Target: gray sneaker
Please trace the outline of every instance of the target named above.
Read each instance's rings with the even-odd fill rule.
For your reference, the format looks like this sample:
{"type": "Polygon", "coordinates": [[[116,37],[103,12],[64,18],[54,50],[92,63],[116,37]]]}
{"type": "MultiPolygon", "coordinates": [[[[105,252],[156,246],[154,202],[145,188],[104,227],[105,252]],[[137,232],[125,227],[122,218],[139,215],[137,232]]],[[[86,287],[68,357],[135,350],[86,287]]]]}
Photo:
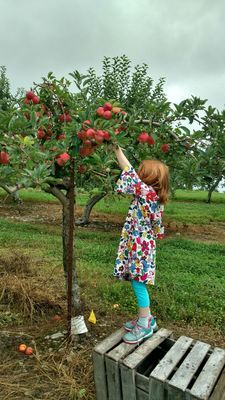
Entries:
{"type": "MultiPolygon", "coordinates": [[[[128,331],[132,331],[132,329],[136,326],[138,319],[139,318],[132,320],[125,323],[124,326],[125,330],[128,331]]],[[[151,329],[152,327],[154,334],[158,329],[158,327],[156,321],[156,317],[153,317],[152,315],[151,319],[151,323],[150,321],[151,329]]]]}
{"type": "Polygon", "coordinates": [[[132,344],[136,344],[141,342],[146,339],[151,337],[153,334],[153,330],[151,326],[150,320],[147,328],[144,327],[137,324],[136,324],[132,330],[133,331],[128,332],[123,336],[123,340],[125,343],[132,344]]]}

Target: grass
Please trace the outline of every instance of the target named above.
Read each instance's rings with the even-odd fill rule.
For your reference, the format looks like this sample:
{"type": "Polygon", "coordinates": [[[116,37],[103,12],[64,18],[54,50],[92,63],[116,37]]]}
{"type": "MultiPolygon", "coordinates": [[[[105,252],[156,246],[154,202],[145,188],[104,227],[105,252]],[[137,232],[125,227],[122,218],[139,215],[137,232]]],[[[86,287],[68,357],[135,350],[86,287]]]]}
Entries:
{"type": "MultiPolygon", "coordinates": [[[[174,200],[181,201],[195,201],[206,202],[207,200],[207,195],[208,195],[207,191],[199,190],[178,190],[175,192],[175,196],[174,200]]],[[[213,192],[211,201],[213,202],[211,203],[225,203],[225,193],[213,192]]]]}
{"type": "MultiPolygon", "coordinates": [[[[18,192],[20,196],[23,201],[46,202],[58,202],[56,198],[52,195],[38,189],[23,189],[18,192]]],[[[178,201],[205,202],[207,201],[207,191],[199,190],[182,190],[180,189],[175,192],[174,200],[178,201]]],[[[212,199],[212,203],[225,203],[225,193],[213,192],[212,199]]],[[[78,202],[80,205],[84,205],[89,197],[87,193],[78,193],[78,202]]],[[[9,195],[0,187],[0,198],[5,198],[9,195]]],[[[79,192],[79,188],[78,191],[79,192]]]]}
{"type": "MultiPolygon", "coordinates": [[[[225,279],[223,271],[224,267],[225,245],[200,243],[189,240],[173,238],[158,243],[157,264],[157,277],[156,286],[149,288],[152,295],[153,308],[163,322],[169,321],[183,321],[194,324],[202,325],[212,320],[215,327],[222,330],[225,325],[224,314],[224,295],[225,279]]],[[[86,303],[88,308],[94,308],[98,314],[98,304],[101,304],[101,311],[105,311],[118,303],[121,311],[132,313],[136,307],[132,292],[129,284],[119,282],[112,278],[112,272],[119,239],[119,232],[109,233],[98,231],[94,232],[88,229],[77,229],[76,252],[82,290],[83,299],[86,303]]],[[[62,255],[60,229],[51,229],[42,225],[22,223],[14,223],[1,219],[0,237],[1,247],[9,250],[13,247],[25,249],[34,254],[38,252],[39,256],[45,260],[45,264],[49,264],[53,268],[57,267],[58,271],[62,273],[62,266],[61,259],[62,255]]],[[[44,272],[48,275],[49,269],[44,272]]]]}

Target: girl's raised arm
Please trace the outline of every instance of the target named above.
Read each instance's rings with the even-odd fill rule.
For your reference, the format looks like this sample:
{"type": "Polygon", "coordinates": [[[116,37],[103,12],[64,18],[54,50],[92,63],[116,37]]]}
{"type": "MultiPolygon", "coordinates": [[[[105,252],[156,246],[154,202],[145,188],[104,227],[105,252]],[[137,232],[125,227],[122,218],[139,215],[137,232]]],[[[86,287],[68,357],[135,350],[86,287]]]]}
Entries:
{"type": "Polygon", "coordinates": [[[118,146],[119,147],[114,147],[114,151],[116,155],[118,162],[119,165],[122,170],[127,166],[130,167],[131,165],[130,163],[124,154],[121,148],[118,146]]]}

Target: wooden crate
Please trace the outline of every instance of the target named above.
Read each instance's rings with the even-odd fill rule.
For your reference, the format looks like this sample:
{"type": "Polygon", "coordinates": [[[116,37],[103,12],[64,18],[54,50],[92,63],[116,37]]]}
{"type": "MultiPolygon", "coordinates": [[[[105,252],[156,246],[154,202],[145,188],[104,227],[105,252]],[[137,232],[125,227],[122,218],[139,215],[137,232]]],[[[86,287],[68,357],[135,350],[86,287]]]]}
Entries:
{"type": "Polygon", "coordinates": [[[204,342],[196,341],[186,336],[182,336],[175,342],[171,337],[172,332],[166,329],[161,329],[150,338],[139,345],[130,345],[123,342],[122,337],[125,329],[121,328],[95,347],[93,352],[94,372],[97,400],[225,400],[225,350],[218,348],[213,348],[204,342]]]}

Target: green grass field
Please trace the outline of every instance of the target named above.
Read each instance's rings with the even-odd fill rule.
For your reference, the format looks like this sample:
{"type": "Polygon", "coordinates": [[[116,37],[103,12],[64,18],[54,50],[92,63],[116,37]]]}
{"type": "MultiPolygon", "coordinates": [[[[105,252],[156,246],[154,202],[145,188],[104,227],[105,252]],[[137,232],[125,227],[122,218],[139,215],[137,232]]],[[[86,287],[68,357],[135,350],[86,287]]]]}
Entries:
{"type": "MultiPolygon", "coordinates": [[[[207,244],[179,238],[174,238],[159,242],[157,256],[157,276],[156,285],[149,289],[152,299],[153,310],[163,322],[170,321],[184,321],[192,324],[204,325],[213,320],[214,327],[223,330],[225,323],[225,305],[224,292],[225,282],[224,267],[225,245],[217,244],[207,244]]],[[[119,239],[119,232],[114,233],[110,232],[92,231],[88,229],[77,228],[76,252],[79,270],[80,280],[82,284],[82,294],[86,303],[98,310],[97,304],[101,304],[101,312],[105,311],[115,303],[119,304],[121,311],[134,313],[136,309],[135,301],[129,283],[122,283],[111,276],[119,239]]],[[[42,225],[22,223],[14,223],[8,220],[0,219],[1,226],[0,237],[1,248],[10,252],[13,250],[24,251],[34,257],[43,258],[47,276],[54,267],[62,272],[62,260],[61,235],[60,228],[46,227],[42,225]]]]}

